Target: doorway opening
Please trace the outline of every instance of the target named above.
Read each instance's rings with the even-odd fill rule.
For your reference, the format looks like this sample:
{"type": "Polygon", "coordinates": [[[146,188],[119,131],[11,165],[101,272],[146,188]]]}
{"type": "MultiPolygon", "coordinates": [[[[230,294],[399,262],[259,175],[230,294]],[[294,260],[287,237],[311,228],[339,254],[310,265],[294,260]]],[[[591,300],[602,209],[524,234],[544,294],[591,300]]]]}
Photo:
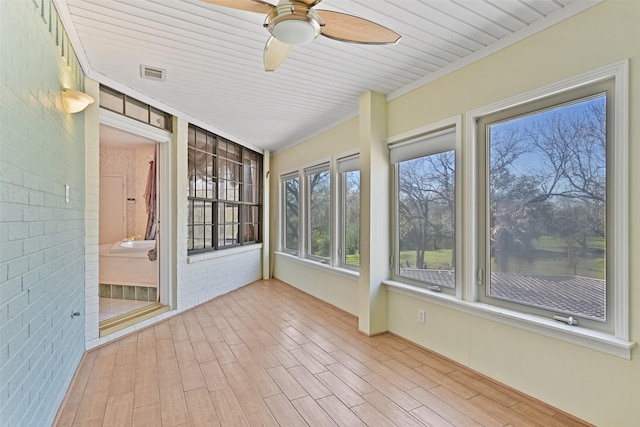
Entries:
{"type": "Polygon", "coordinates": [[[114,127],[100,124],[99,217],[99,319],[100,337],[108,334],[170,309],[161,303],[161,286],[158,226],[158,195],[159,191],[158,142],[114,127]]]}

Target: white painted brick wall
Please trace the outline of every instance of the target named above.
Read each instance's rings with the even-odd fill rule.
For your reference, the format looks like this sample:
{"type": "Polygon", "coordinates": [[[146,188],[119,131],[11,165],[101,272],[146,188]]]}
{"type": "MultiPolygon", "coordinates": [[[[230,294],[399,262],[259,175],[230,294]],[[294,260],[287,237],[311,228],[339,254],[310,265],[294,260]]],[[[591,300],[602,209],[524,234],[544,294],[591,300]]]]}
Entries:
{"type": "MultiPolygon", "coordinates": [[[[60,87],[74,85],[74,75],[64,62],[46,23],[40,15],[41,2],[29,0],[2,0],[0,7],[0,91],[2,95],[0,112],[0,426],[46,426],[51,424],[84,350],[84,327],[83,316],[71,319],[71,311],[83,312],[84,296],[84,116],[61,113],[60,87]],[[71,187],[71,203],[65,204],[64,184],[71,187]]],[[[52,3],[44,1],[47,16],[52,3]]]]}
{"type": "Polygon", "coordinates": [[[227,293],[261,278],[262,251],[259,244],[247,251],[219,257],[185,265],[179,272],[178,305],[179,309],[185,309],[205,302],[220,295],[227,293]]]}

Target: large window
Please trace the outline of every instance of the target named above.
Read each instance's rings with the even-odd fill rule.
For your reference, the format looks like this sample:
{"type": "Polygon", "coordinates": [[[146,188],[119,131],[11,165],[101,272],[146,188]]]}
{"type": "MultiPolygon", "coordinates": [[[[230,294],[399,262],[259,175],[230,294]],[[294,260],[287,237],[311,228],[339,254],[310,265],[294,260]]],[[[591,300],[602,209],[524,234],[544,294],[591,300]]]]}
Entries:
{"type": "Polygon", "coordinates": [[[455,235],[456,201],[456,182],[455,127],[432,133],[420,138],[390,146],[391,160],[395,167],[396,180],[395,215],[397,222],[395,252],[396,264],[394,274],[396,278],[411,281],[437,291],[445,289],[454,289],[456,285],[456,240],[455,235]]]}
{"type": "Polygon", "coordinates": [[[297,171],[280,175],[281,203],[281,222],[280,249],[284,252],[312,261],[321,263],[335,268],[340,267],[352,270],[358,270],[360,263],[360,183],[359,156],[355,154],[344,154],[328,161],[301,168],[297,171]]]}
{"type": "Polygon", "coordinates": [[[607,263],[609,227],[610,155],[613,145],[611,121],[613,110],[611,103],[613,80],[566,92],[486,116],[478,124],[481,166],[480,171],[484,197],[480,197],[481,228],[482,238],[479,250],[485,288],[480,294],[481,300],[551,317],[610,331],[609,297],[612,289],[607,278],[607,263]]]}
{"type": "Polygon", "coordinates": [[[262,159],[261,155],[202,129],[190,125],[188,137],[188,250],[193,253],[201,251],[220,249],[261,241],[262,224],[261,219],[262,159]]]}
{"type": "Polygon", "coordinates": [[[331,181],[330,177],[329,164],[325,164],[311,168],[305,170],[306,184],[308,198],[307,207],[308,218],[306,232],[306,240],[308,245],[307,252],[309,257],[318,259],[325,262],[329,261],[331,254],[331,181]]]}

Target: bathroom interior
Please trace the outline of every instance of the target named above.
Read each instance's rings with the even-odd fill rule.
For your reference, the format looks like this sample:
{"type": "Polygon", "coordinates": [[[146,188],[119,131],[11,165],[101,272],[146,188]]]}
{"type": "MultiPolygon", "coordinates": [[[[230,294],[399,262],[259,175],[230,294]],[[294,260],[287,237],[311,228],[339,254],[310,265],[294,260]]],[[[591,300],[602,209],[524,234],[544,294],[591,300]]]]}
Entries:
{"type": "Polygon", "coordinates": [[[159,274],[156,238],[157,234],[156,195],[157,191],[156,154],[156,142],[106,125],[100,125],[100,154],[99,267],[99,316],[101,332],[115,321],[123,321],[128,316],[133,316],[142,310],[159,304],[159,274]]]}

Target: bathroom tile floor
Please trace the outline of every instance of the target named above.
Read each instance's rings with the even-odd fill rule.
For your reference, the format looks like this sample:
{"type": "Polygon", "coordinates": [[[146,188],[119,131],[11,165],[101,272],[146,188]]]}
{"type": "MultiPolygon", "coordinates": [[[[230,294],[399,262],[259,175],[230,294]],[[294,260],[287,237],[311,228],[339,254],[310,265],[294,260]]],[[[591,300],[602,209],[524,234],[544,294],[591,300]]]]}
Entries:
{"type": "Polygon", "coordinates": [[[99,321],[102,322],[102,321],[137,309],[153,303],[146,301],[140,301],[120,299],[105,298],[101,297],[99,303],[99,321]]]}

